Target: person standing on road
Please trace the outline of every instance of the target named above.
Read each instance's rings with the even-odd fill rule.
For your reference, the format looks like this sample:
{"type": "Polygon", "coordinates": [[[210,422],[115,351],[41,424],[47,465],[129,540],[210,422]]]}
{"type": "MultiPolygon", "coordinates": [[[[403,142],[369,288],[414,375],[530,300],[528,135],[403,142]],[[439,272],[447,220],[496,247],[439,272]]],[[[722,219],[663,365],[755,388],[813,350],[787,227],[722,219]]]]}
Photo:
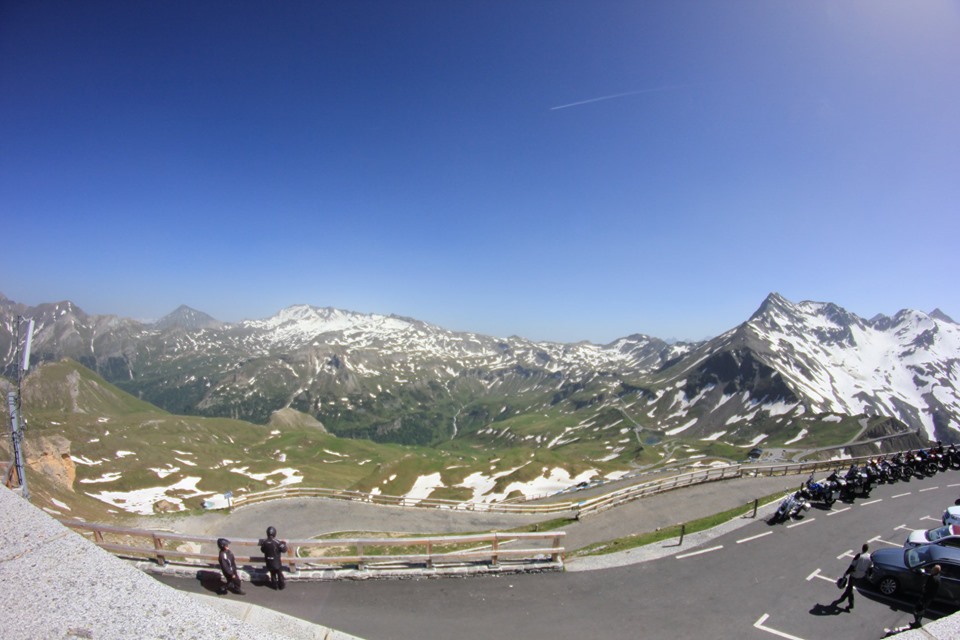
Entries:
{"type": "Polygon", "coordinates": [[[264,554],[266,567],[270,578],[270,584],[272,588],[281,590],[285,588],[285,580],[282,569],[282,559],[281,554],[287,551],[286,541],[276,539],[276,530],[274,526],[269,526],[266,531],[268,537],[259,541],[261,552],[264,554]]]}
{"type": "Polygon", "coordinates": [[[844,590],[841,596],[831,604],[837,606],[846,599],[848,603],[846,609],[849,613],[854,607],[854,589],[855,581],[861,580],[867,576],[867,573],[872,566],[872,559],[868,551],[869,547],[866,543],[862,545],[861,553],[856,554],[844,574],[846,578],[846,582],[844,590]]]}
{"type": "Polygon", "coordinates": [[[241,586],[241,581],[238,572],[234,555],[229,548],[230,541],[224,538],[219,538],[217,542],[219,550],[219,564],[227,584],[218,590],[219,595],[224,595],[229,590],[239,595],[246,595],[241,586]]]}
{"type": "Polygon", "coordinates": [[[917,627],[921,626],[921,620],[926,610],[936,597],[938,593],[940,585],[940,577],[941,569],[940,565],[934,565],[925,572],[926,577],[924,583],[921,595],[916,604],[914,610],[914,621],[913,626],[917,627]]]}

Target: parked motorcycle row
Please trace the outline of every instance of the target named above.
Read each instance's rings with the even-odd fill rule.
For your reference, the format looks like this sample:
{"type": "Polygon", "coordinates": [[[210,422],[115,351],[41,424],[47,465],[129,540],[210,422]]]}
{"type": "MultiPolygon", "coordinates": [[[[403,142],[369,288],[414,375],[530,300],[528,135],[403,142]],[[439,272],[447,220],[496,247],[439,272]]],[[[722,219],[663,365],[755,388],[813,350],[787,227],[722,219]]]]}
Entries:
{"type": "Polygon", "coordinates": [[[934,447],[898,453],[873,459],[859,466],[854,462],[844,474],[838,469],[820,481],[815,481],[813,472],[800,489],[785,496],[770,520],[772,524],[796,518],[811,508],[813,503],[820,503],[830,508],[837,499],[846,502],[852,502],[857,498],[868,497],[877,484],[887,484],[932,476],[941,471],[960,468],[960,450],[953,444],[946,448],[939,441],[934,447]]]}

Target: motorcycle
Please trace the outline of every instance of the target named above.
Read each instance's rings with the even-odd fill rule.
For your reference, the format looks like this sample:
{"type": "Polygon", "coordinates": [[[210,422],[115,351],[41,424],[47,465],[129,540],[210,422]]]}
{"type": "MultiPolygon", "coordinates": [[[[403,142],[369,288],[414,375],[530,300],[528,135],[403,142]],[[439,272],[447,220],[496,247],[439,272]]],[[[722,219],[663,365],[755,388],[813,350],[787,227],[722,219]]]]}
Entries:
{"type": "Polygon", "coordinates": [[[890,461],[891,467],[895,469],[898,475],[898,480],[909,481],[913,475],[913,470],[905,459],[903,452],[899,452],[894,455],[890,461]]]}
{"type": "Polygon", "coordinates": [[[848,501],[853,500],[852,488],[844,477],[840,476],[839,471],[835,470],[825,480],[831,487],[835,493],[841,500],[848,501]]]}
{"type": "Polygon", "coordinates": [[[882,478],[879,466],[876,461],[870,460],[860,469],[865,475],[866,485],[869,487],[867,491],[871,490],[881,482],[882,478]]]}
{"type": "Polygon", "coordinates": [[[936,446],[928,450],[929,457],[937,466],[937,471],[947,471],[950,467],[949,461],[946,455],[942,444],[938,441],[936,446]]]}
{"type": "Polygon", "coordinates": [[[808,511],[811,507],[811,503],[807,500],[805,492],[802,489],[794,492],[789,493],[784,497],[770,521],[771,524],[785,521],[799,516],[802,511],[808,511]]]}
{"type": "Polygon", "coordinates": [[[950,468],[955,469],[960,469],[960,449],[959,451],[953,443],[946,449],[945,455],[948,461],[950,468]]]}
{"type": "Polygon", "coordinates": [[[846,496],[840,496],[846,499],[852,500],[857,497],[868,497],[873,486],[866,471],[852,464],[845,476],[846,484],[846,496]]]}
{"type": "Polygon", "coordinates": [[[928,451],[922,449],[918,449],[915,458],[917,462],[917,468],[919,473],[929,477],[935,475],[939,469],[937,464],[928,451]]]}
{"type": "Polygon", "coordinates": [[[881,481],[887,484],[893,484],[901,479],[901,472],[900,467],[894,464],[889,460],[882,458],[878,465],[881,481]]]}
{"type": "Polygon", "coordinates": [[[836,486],[827,479],[820,482],[815,482],[812,472],[806,483],[806,491],[809,496],[809,499],[822,502],[829,507],[836,501],[836,486]]]}
{"type": "Polygon", "coordinates": [[[908,451],[904,457],[905,464],[906,464],[910,471],[910,475],[921,479],[927,476],[926,467],[925,462],[919,454],[919,451],[916,455],[913,451],[908,451]]]}

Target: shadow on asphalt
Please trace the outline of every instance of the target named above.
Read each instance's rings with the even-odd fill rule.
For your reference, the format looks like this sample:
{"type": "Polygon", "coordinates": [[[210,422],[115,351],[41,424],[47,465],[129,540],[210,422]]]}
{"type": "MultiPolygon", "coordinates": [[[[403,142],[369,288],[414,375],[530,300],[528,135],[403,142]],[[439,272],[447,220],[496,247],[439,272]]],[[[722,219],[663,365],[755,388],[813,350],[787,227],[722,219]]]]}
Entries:
{"type": "Polygon", "coordinates": [[[833,603],[826,605],[818,603],[810,610],[811,615],[824,616],[829,616],[838,615],[845,610],[833,603]]]}
{"type": "Polygon", "coordinates": [[[201,570],[197,572],[197,579],[205,590],[215,593],[219,592],[223,584],[220,572],[201,570]]]}
{"type": "MultiPolygon", "coordinates": [[[[912,615],[918,596],[906,596],[898,598],[886,596],[879,592],[865,586],[857,586],[857,594],[868,600],[887,606],[890,610],[904,612],[912,615]]],[[[928,608],[923,620],[931,621],[958,612],[958,606],[942,601],[937,601],[933,608],[928,608]]]]}
{"type": "MultiPolygon", "coordinates": [[[[199,570],[196,575],[196,578],[204,590],[220,595],[224,584],[220,572],[209,570],[199,570]]],[[[250,586],[252,587],[272,589],[269,580],[264,579],[260,576],[254,575],[253,579],[242,583],[243,588],[250,586]]]]}
{"type": "Polygon", "coordinates": [[[803,522],[806,516],[804,515],[799,515],[795,517],[789,518],[785,520],[780,520],[775,514],[769,518],[765,520],[766,524],[771,527],[781,525],[799,524],[799,523],[803,522]]]}

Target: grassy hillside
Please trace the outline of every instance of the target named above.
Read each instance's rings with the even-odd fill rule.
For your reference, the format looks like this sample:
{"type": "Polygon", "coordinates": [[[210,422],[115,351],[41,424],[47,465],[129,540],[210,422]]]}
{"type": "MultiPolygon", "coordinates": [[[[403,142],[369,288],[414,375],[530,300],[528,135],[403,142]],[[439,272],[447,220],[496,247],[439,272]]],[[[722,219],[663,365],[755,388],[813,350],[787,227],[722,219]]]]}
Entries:
{"type": "MultiPolygon", "coordinates": [[[[434,447],[385,444],[331,435],[314,419],[287,408],[265,426],[228,418],[175,416],[129,395],[73,361],[64,361],[35,368],[25,380],[23,395],[26,444],[33,457],[28,460],[28,479],[36,504],[61,516],[117,520],[129,515],[200,510],[204,500],[231,490],[235,496],[284,485],[353,489],[381,494],[468,500],[498,500],[555,492],[573,485],[652,468],[676,468],[743,461],[756,440],[732,432],[705,439],[670,437],[649,425],[638,409],[621,398],[586,398],[577,410],[549,399],[527,399],[527,407],[479,405],[467,410],[495,417],[494,421],[463,421],[464,431],[434,447]]],[[[895,427],[870,427],[878,421],[828,415],[811,417],[800,422],[765,423],[761,445],[801,452],[843,445],[859,437],[875,437],[895,427]]],[[[829,457],[835,453],[816,451],[817,457],[829,457]]],[[[6,442],[0,448],[9,460],[6,442]]]]}

